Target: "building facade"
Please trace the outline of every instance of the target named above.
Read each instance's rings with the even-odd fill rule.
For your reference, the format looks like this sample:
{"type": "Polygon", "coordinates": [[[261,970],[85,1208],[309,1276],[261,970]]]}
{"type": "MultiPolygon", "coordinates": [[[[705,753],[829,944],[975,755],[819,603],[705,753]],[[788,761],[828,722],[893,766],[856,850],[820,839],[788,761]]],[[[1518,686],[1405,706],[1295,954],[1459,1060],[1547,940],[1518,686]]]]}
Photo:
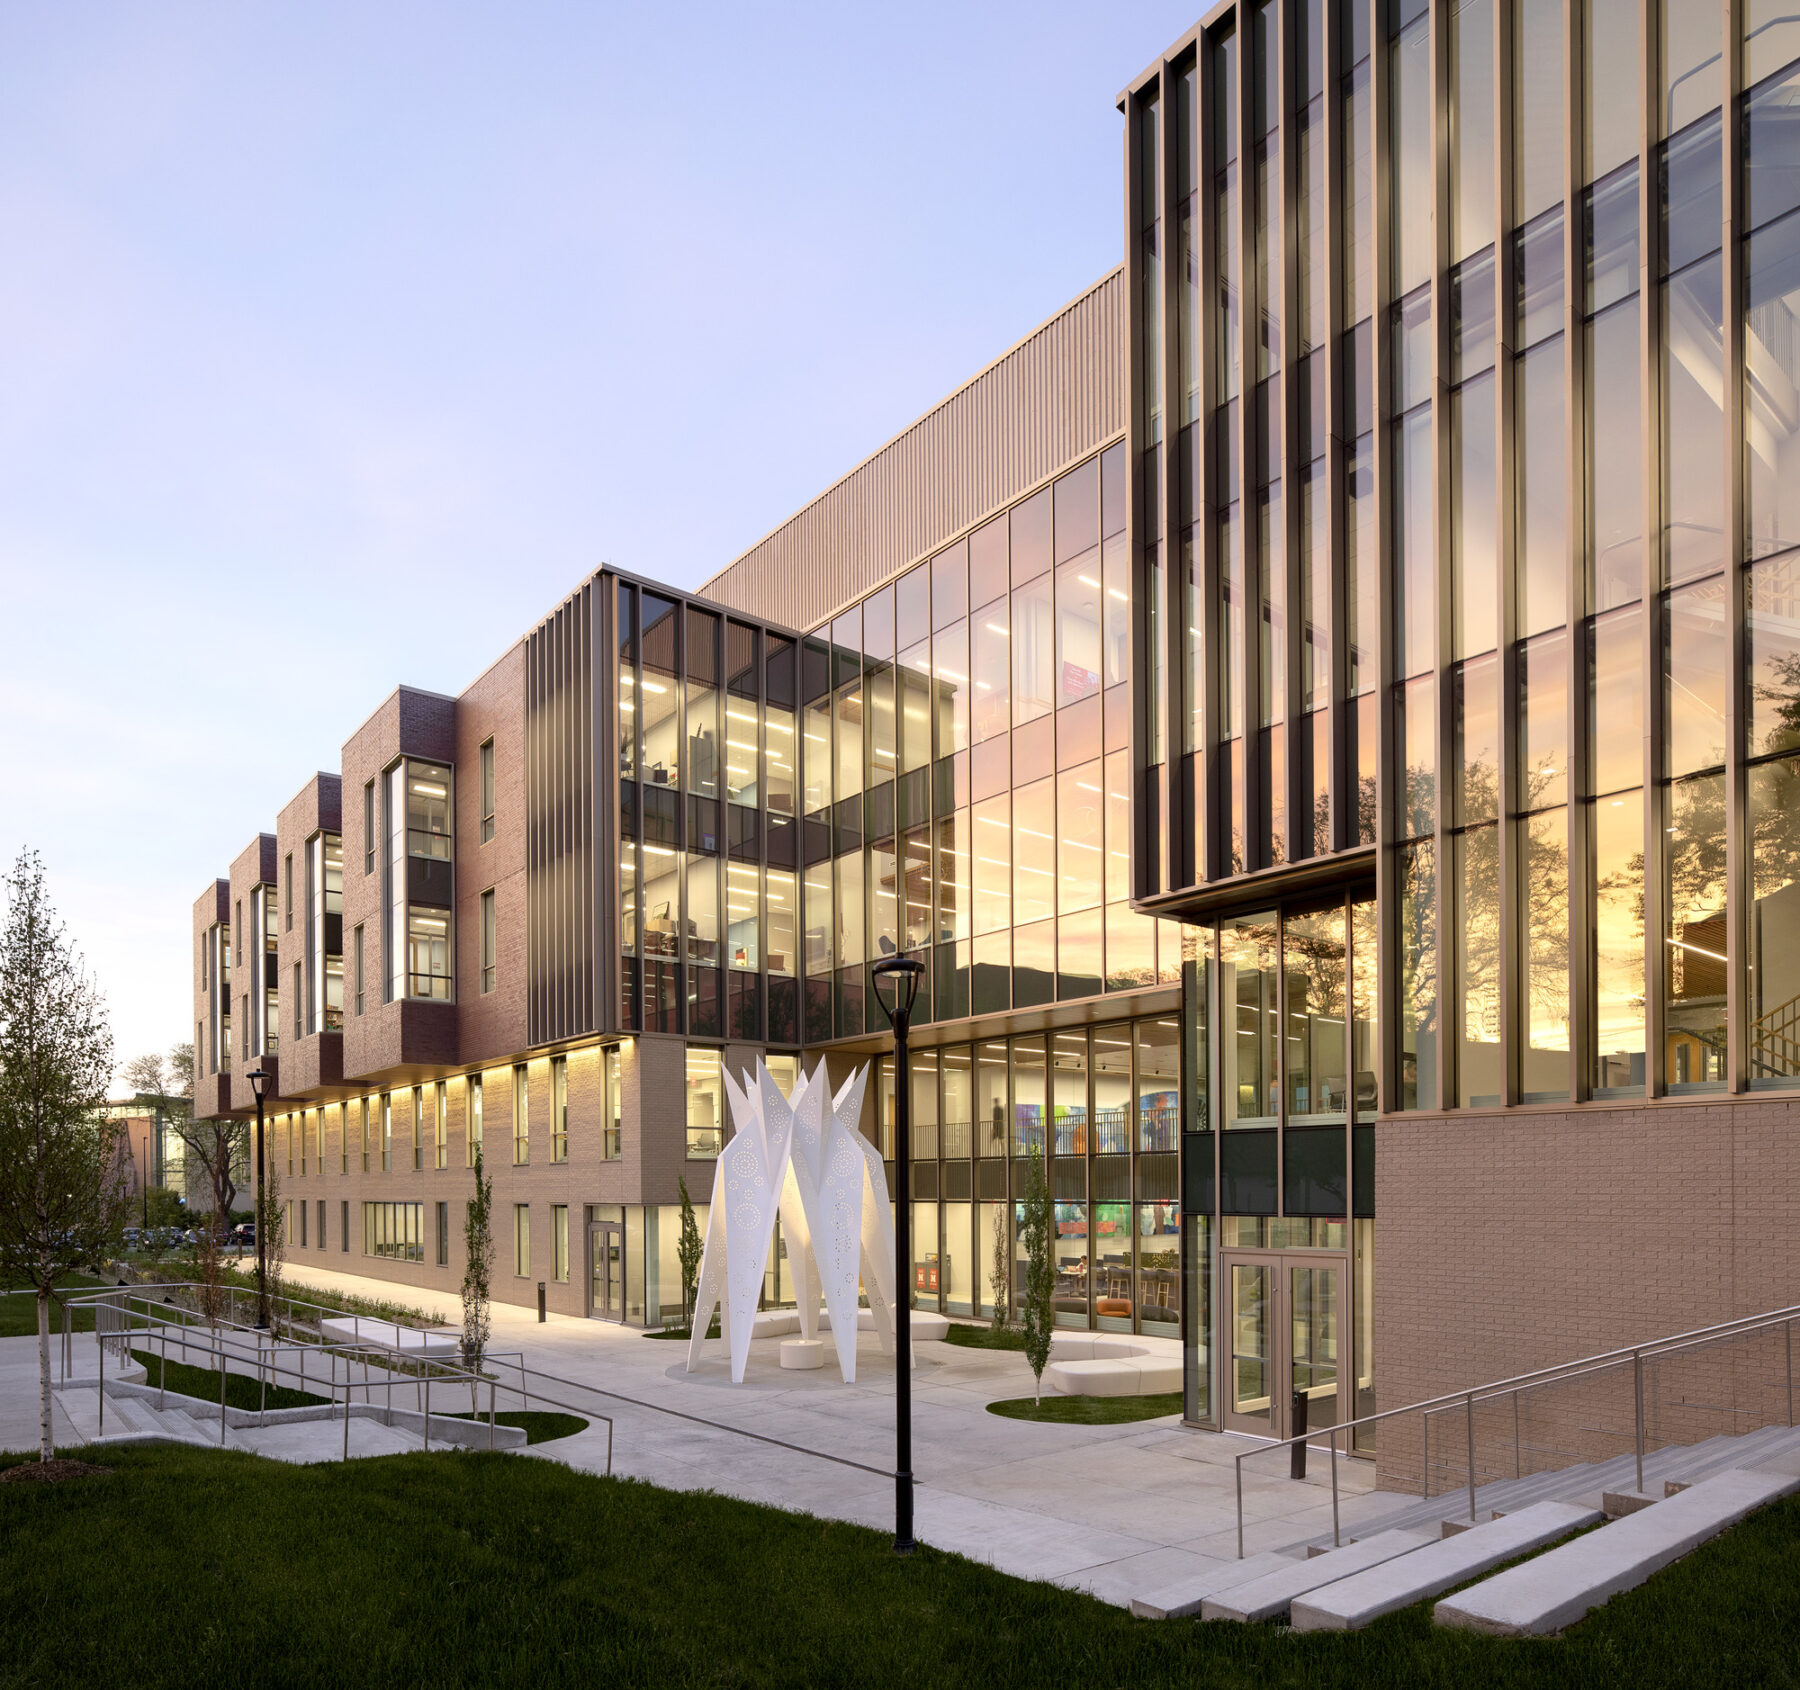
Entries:
{"type": "MultiPolygon", "coordinates": [[[[1124,263],[692,595],[602,568],[456,699],[399,689],[202,898],[195,917],[196,1095],[207,1109],[249,1108],[242,1072],[280,1060],[270,1148],[296,1251],[414,1284],[455,1285],[475,1145],[504,1218],[500,1295],[645,1324],[679,1316],[674,1217],[684,1181],[704,1200],[724,1132],[722,1070],[876,1061],[864,1128],[892,1157],[892,1075],[868,969],[897,952],[926,964],[913,1056],[913,1292],[920,1305],[978,1316],[1020,1282],[1011,1218],[1029,1156],[1044,1154],[1057,1206],[1058,1320],[1183,1339],[1190,1422],[1284,1435],[1299,1391],[1313,1425],[1800,1298],[1800,502],[1789,486],[1800,400],[1800,26],[1764,0],[1271,0],[1218,7],[1124,90],[1124,263]]],[[[1417,1458],[1398,1429],[1379,1448],[1396,1478],[1417,1458]]],[[[778,1248],[766,1295],[792,1296],[778,1248]]]]}

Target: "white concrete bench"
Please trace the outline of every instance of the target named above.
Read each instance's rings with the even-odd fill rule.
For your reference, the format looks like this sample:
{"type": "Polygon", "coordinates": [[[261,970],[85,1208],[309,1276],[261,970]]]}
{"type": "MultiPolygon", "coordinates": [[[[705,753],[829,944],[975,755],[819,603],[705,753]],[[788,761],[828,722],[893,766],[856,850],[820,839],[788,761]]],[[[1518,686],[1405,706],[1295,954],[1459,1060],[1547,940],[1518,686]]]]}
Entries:
{"type": "Polygon", "coordinates": [[[452,1359],[460,1353],[460,1333],[453,1329],[421,1330],[367,1317],[329,1317],[320,1322],[321,1334],[327,1343],[361,1344],[392,1351],[400,1355],[438,1359],[452,1359]]]}
{"type": "MultiPolygon", "coordinates": [[[[911,1312],[910,1331],[913,1341],[944,1338],[951,1323],[947,1317],[935,1312],[915,1309],[911,1312]]],[[[874,1314],[871,1309],[861,1308],[858,1312],[858,1327],[862,1332],[875,1330],[874,1314]]],[[[821,1311],[818,1324],[821,1331],[830,1331],[830,1318],[827,1312],[821,1311]]]]}
{"type": "Polygon", "coordinates": [[[1288,1613],[1296,1598],[1424,1547],[1432,1540],[1420,1531],[1390,1530],[1274,1571],[1204,1599],[1199,1615],[1205,1620],[1227,1620],[1248,1623],[1277,1619],[1288,1613]]]}
{"type": "Polygon", "coordinates": [[[1155,1395],[1179,1392],[1184,1384],[1181,1359],[1142,1355],[1101,1359],[1054,1361],[1045,1367],[1044,1379],[1060,1394],[1109,1397],[1155,1395]]]}
{"type": "Polygon", "coordinates": [[[1506,1570],[1435,1605],[1436,1622],[1495,1635],[1541,1635],[1563,1630],[1617,1594],[1635,1588],[1658,1571],[1763,1506],[1800,1489],[1800,1477],[1777,1472],[1734,1469],[1699,1482],[1675,1496],[1613,1522],[1592,1533],[1506,1570]]]}
{"type": "MultiPolygon", "coordinates": [[[[793,1335],[802,1331],[798,1310],[772,1310],[756,1314],[753,1323],[753,1337],[760,1338],[793,1335]]],[[[914,1340],[943,1339],[950,1324],[946,1317],[933,1311],[913,1310],[909,1327],[914,1340]]],[[[864,1308],[858,1312],[858,1329],[865,1331],[874,1331],[874,1316],[872,1310],[864,1308]]],[[[829,1314],[821,1310],[817,1330],[824,1332],[831,1330],[829,1314]]]]}
{"type": "Polygon", "coordinates": [[[1158,1348],[1128,1339],[1100,1334],[1053,1334],[1049,1361],[1043,1376],[1060,1394],[1110,1397],[1163,1394],[1183,1389],[1182,1359],[1178,1347],[1158,1348]]]}
{"type": "Polygon", "coordinates": [[[1543,1548],[1577,1529],[1600,1522],[1599,1512],[1572,1504],[1544,1501],[1427,1544],[1413,1552],[1310,1591],[1292,1604],[1290,1622],[1297,1631],[1358,1630],[1377,1618],[1439,1594],[1520,1555],[1543,1548]]]}

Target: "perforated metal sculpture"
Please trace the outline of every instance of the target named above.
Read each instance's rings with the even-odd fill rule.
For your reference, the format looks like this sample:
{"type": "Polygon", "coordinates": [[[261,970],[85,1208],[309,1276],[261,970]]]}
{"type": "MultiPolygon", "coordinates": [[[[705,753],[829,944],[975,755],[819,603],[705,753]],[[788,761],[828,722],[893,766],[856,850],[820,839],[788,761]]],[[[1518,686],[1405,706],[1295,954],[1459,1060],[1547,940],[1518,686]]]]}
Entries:
{"type": "Polygon", "coordinates": [[[692,1371],[717,1308],[734,1384],[743,1380],[776,1219],[780,1216],[796,1293],[802,1337],[815,1338],[822,1296],[843,1378],[854,1382],[860,1290],[867,1295],[881,1347],[892,1354],[896,1288],[893,1222],[880,1152],[856,1128],[869,1073],[866,1064],[832,1097],[822,1063],[786,1098],[760,1059],[747,1088],[724,1076],[735,1133],[718,1158],[686,1365],[692,1371]]]}

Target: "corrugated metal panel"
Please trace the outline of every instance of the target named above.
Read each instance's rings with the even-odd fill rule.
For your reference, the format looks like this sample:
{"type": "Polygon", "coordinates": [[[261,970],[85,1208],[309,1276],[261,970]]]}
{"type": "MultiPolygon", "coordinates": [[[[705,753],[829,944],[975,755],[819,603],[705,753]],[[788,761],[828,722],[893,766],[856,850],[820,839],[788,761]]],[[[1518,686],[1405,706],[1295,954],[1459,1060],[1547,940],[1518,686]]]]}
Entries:
{"type": "Polygon", "coordinates": [[[534,1045],[594,1030],[593,859],[593,667],[591,583],[581,589],[528,637],[526,692],[527,933],[528,1035],[534,1045]]]}
{"type": "Polygon", "coordinates": [[[1125,276],[1121,266],[1083,294],[699,589],[713,601],[804,630],[932,551],[936,546],[1123,430],[1127,403],[1125,276]]]}

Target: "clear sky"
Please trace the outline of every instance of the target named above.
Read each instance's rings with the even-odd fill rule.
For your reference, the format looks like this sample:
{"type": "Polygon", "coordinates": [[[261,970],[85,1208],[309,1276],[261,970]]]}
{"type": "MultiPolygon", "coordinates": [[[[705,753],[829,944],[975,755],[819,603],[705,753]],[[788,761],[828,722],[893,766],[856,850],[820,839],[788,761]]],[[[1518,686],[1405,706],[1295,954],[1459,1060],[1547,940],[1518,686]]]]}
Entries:
{"type": "Polygon", "coordinates": [[[602,561],[688,587],[707,577],[1121,259],[1121,125],[1115,93],[1197,17],[1200,0],[885,8],[500,4],[42,4],[0,0],[0,718],[0,856],[41,850],[55,900],[109,996],[120,1059],[191,1036],[190,911],[194,900],[398,682],[454,693],[602,561]]]}

